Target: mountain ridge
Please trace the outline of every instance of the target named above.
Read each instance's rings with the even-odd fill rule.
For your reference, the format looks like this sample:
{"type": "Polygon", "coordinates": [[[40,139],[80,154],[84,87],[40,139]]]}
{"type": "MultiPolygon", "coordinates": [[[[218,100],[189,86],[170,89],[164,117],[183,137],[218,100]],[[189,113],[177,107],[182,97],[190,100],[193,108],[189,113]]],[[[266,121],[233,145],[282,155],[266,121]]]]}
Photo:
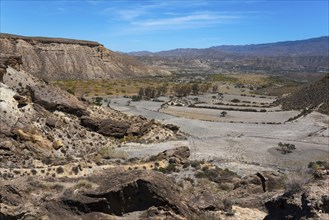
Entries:
{"type": "MultiPolygon", "coordinates": [[[[325,47],[319,47],[321,50],[320,54],[315,53],[315,54],[311,53],[303,54],[306,55],[328,55],[329,41],[329,36],[322,36],[320,37],[311,38],[303,40],[286,41],[282,41],[267,43],[252,44],[238,45],[223,45],[215,46],[204,48],[179,48],[154,52],[146,51],[137,51],[129,52],[128,54],[136,56],[157,55],[162,56],[171,54],[171,56],[176,52],[178,53],[187,52],[187,53],[192,51],[195,52],[203,52],[203,50],[210,50],[231,53],[238,53],[242,51],[246,54],[251,54],[242,50],[244,48],[248,49],[249,48],[254,49],[264,47],[262,48],[277,46],[277,45],[284,46],[294,46],[303,43],[320,43],[325,44],[325,47]]],[[[281,53],[277,55],[292,55],[288,53],[285,54],[281,53]]]]}
{"type": "Polygon", "coordinates": [[[329,36],[314,38],[303,40],[279,42],[275,43],[235,46],[219,46],[202,49],[196,49],[190,48],[156,52],[157,53],[141,52],[137,52],[129,53],[148,65],[159,66],[163,69],[171,71],[175,73],[194,73],[198,74],[229,73],[234,73],[238,72],[243,73],[280,74],[301,73],[305,74],[324,73],[329,72],[329,36]]]}
{"type": "Polygon", "coordinates": [[[158,68],[148,66],[129,55],[117,53],[106,48],[101,43],[90,41],[60,38],[38,37],[29,37],[0,33],[0,57],[11,55],[21,56],[22,60],[22,69],[37,77],[47,80],[59,80],[82,79],[90,80],[91,79],[113,79],[139,76],[162,75],[170,74],[168,72],[160,70],[158,68]]]}

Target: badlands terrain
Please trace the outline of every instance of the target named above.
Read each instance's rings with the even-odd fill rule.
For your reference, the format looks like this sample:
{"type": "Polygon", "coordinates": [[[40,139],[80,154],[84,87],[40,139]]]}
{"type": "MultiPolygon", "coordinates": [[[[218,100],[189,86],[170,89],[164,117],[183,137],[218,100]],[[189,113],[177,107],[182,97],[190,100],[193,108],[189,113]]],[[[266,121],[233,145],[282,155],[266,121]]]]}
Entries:
{"type": "Polygon", "coordinates": [[[329,172],[328,125],[329,121],[327,101],[329,75],[317,72],[317,77],[304,76],[317,81],[306,83],[281,76],[277,77],[261,74],[234,73],[205,75],[179,74],[144,64],[141,60],[107,50],[98,43],[65,39],[35,38],[1,34],[0,41],[0,124],[0,219],[192,219],[329,219],[329,172]]]}

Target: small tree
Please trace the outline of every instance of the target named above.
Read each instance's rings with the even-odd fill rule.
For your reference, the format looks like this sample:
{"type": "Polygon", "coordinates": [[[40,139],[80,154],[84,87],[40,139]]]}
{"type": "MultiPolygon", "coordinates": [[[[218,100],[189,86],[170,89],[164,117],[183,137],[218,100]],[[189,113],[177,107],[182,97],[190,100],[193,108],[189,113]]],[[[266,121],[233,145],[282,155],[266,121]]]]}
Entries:
{"type": "Polygon", "coordinates": [[[279,148],[276,149],[281,152],[283,154],[285,154],[292,153],[296,148],[294,144],[285,143],[279,142],[278,144],[279,148]]]}
{"type": "Polygon", "coordinates": [[[199,93],[199,85],[196,83],[194,83],[191,87],[193,95],[198,95],[199,93]]]}
{"type": "Polygon", "coordinates": [[[138,94],[138,96],[143,97],[144,95],[144,88],[140,88],[138,94]]]}
{"type": "Polygon", "coordinates": [[[188,84],[176,84],[173,88],[173,90],[176,96],[181,97],[189,95],[191,92],[191,86],[188,84]]]}
{"type": "Polygon", "coordinates": [[[225,117],[227,114],[227,112],[225,111],[223,111],[220,113],[221,117],[225,117]]]}

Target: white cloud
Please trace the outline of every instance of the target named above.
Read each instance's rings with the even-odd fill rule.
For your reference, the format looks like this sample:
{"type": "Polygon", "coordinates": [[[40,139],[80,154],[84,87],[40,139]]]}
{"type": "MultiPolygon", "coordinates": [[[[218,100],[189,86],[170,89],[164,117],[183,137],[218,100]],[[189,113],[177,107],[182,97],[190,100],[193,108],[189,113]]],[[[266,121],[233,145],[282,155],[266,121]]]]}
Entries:
{"type": "Polygon", "coordinates": [[[223,15],[208,13],[203,13],[199,14],[194,14],[182,16],[168,18],[160,19],[156,19],[148,20],[133,22],[131,23],[134,25],[145,27],[159,27],[163,26],[182,25],[201,24],[208,25],[206,24],[222,23],[229,22],[240,18],[239,16],[229,15],[223,15]]]}
{"type": "Polygon", "coordinates": [[[108,15],[112,15],[110,16],[116,15],[118,20],[119,19],[126,21],[130,21],[133,20],[137,18],[145,15],[152,12],[153,10],[160,9],[168,5],[167,4],[166,2],[158,2],[158,3],[146,5],[136,5],[128,7],[125,9],[118,8],[116,7],[112,7],[106,8],[103,12],[103,14],[108,15]]]}
{"type": "Polygon", "coordinates": [[[104,2],[102,1],[104,0],[87,0],[87,2],[93,5],[98,5],[104,2]]]}
{"type": "Polygon", "coordinates": [[[61,13],[65,12],[65,9],[61,7],[59,7],[58,6],[57,11],[61,13]]]}

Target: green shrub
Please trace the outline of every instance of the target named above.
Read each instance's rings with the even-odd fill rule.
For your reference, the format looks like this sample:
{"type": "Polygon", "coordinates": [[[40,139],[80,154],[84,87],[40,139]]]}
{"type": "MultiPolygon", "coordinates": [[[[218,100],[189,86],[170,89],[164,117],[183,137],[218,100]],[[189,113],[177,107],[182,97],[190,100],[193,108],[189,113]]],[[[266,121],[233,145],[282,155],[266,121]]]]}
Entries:
{"type": "Polygon", "coordinates": [[[238,99],[232,99],[231,102],[235,103],[239,103],[241,101],[238,99]]]}
{"type": "Polygon", "coordinates": [[[317,161],[313,162],[313,161],[308,164],[308,168],[313,169],[311,170],[316,170],[320,168],[325,169],[329,169],[329,163],[326,161],[317,161]]]}
{"type": "Polygon", "coordinates": [[[64,171],[63,167],[59,166],[61,167],[57,167],[56,172],[57,174],[61,174],[65,172],[64,171]]]}
{"type": "Polygon", "coordinates": [[[168,173],[166,174],[174,172],[178,172],[178,169],[177,169],[175,164],[168,164],[167,166],[163,168],[164,167],[161,167],[157,170],[163,173],[168,173]]]}
{"type": "Polygon", "coordinates": [[[143,98],[142,97],[138,95],[135,95],[131,97],[132,100],[130,101],[136,101],[134,102],[139,101],[143,98]]]}
{"type": "Polygon", "coordinates": [[[276,149],[279,151],[283,154],[285,154],[292,153],[296,148],[294,144],[285,143],[279,142],[278,145],[279,147],[276,149]]]}

